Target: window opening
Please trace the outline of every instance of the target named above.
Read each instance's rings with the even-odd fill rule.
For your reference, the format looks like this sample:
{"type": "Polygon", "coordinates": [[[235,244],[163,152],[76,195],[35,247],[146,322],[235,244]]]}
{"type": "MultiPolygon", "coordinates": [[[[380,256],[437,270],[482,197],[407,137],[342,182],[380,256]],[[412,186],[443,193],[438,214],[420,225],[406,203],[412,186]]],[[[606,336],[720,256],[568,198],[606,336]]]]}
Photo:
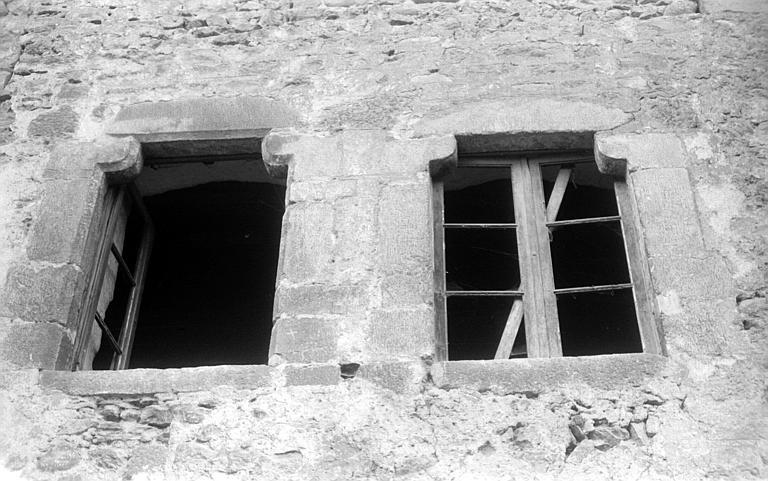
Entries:
{"type": "Polygon", "coordinates": [[[439,356],[450,359],[506,359],[512,357],[549,357],[634,352],[643,352],[642,323],[650,321],[647,303],[638,303],[627,253],[639,251],[634,240],[626,245],[627,229],[616,197],[626,197],[626,184],[599,173],[590,154],[575,153],[546,157],[479,156],[460,159],[458,169],[436,185],[436,217],[442,220],[436,228],[438,277],[436,299],[441,318],[438,323],[439,356]]]}
{"type": "Polygon", "coordinates": [[[270,178],[259,163],[242,161],[211,164],[177,164],[145,169],[134,186],[110,188],[107,193],[101,244],[89,296],[89,305],[94,305],[93,332],[80,334],[76,369],[162,368],[225,364],[265,364],[268,356],[285,187],[267,182],[270,178]],[[144,287],[136,295],[136,283],[144,287]],[[151,194],[142,197],[140,190],[151,194]]]}

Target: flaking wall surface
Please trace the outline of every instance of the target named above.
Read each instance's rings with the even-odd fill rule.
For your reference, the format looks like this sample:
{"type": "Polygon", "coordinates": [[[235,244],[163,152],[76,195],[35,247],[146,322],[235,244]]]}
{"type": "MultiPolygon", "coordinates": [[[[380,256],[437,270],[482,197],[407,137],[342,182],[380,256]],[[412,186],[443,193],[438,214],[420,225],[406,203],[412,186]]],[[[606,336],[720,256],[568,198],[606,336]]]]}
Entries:
{"type": "MultiPolygon", "coordinates": [[[[739,2],[741,11],[724,11],[723,2],[702,2],[701,14],[695,3],[682,0],[551,1],[369,2],[349,0],[135,2],[14,0],[0,4],[0,292],[28,284],[46,294],[33,306],[0,296],[0,336],[4,360],[0,412],[0,474],[28,479],[665,479],[762,479],[768,476],[766,306],[768,154],[768,16],[756,2],[739,2]],[[82,268],[64,245],[41,246],[28,243],[36,223],[68,212],[41,212],[41,206],[67,205],[83,191],[74,180],[52,200],[40,197],[52,148],[63,141],[98,139],[121,108],[135,102],[258,95],[281,101],[301,113],[297,125],[306,130],[384,129],[405,137],[419,130],[421,123],[454,115],[562,102],[578,102],[624,112],[627,121],[614,132],[674,132],[687,153],[685,165],[664,165],[669,146],[660,145],[655,165],[637,170],[633,178],[644,193],[669,192],[686,179],[694,186],[678,225],[701,230],[704,256],[691,256],[682,275],[667,267],[664,255],[651,260],[657,275],[669,274],[656,293],[660,314],[677,320],[670,332],[670,369],[654,379],[615,391],[570,384],[520,393],[436,386],[426,375],[420,388],[397,391],[358,379],[325,385],[110,395],[69,395],[28,380],[36,374],[10,370],[34,364],[35,348],[26,334],[40,322],[54,344],[64,321],[48,307],[73,294],[33,285],[41,269],[67,279],[82,268]],[[693,310],[685,304],[685,296],[712,300],[709,308],[693,310]],[[664,169],[663,186],[652,177],[652,169],[664,169]],[[688,293],[663,286],[695,286],[688,293]]],[[[560,112],[545,109],[537,115],[556,118],[560,112]]]]}

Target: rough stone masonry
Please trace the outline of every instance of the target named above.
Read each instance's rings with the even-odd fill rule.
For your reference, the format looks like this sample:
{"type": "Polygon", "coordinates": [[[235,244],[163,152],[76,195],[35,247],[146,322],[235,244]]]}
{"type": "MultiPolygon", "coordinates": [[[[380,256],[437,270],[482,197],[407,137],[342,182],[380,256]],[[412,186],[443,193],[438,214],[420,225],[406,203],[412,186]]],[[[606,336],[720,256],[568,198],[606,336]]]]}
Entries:
{"type": "Polygon", "coordinates": [[[0,478],[45,480],[284,480],[378,479],[431,480],[766,479],[768,465],[768,4],[759,0],[415,0],[130,0],[0,0],[0,433],[0,478]],[[626,176],[633,188],[664,353],[514,361],[442,362],[429,358],[434,308],[428,288],[431,272],[429,213],[430,160],[455,161],[455,155],[481,145],[528,149],[585,146],[594,147],[599,168],[626,176]],[[282,265],[277,284],[275,355],[269,366],[217,366],[185,369],[69,372],[65,363],[77,334],[72,320],[94,252],[87,250],[105,177],[132,174],[143,141],[187,133],[235,132],[242,123],[265,140],[263,152],[269,168],[289,179],[282,265]],[[408,218],[396,214],[399,200],[408,207],[408,218]],[[322,151],[312,163],[309,151],[322,151]]]}

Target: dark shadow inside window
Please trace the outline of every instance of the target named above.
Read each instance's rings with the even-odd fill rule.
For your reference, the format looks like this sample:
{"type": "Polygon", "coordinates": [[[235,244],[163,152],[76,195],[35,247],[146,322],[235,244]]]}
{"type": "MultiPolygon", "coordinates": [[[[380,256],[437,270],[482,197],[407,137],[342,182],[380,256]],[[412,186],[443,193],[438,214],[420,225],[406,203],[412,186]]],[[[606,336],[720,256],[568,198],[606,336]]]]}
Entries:
{"type": "MultiPolygon", "coordinates": [[[[490,296],[477,297],[471,296],[454,296],[447,299],[448,318],[448,344],[449,360],[470,360],[493,359],[497,349],[514,301],[514,297],[490,296]]],[[[521,324],[512,352],[511,358],[526,357],[525,331],[524,324],[521,324]]]]}
{"type": "Polygon", "coordinates": [[[272,322],[272,314],[285,187],[265,183],[229,181],[210,183],[143,198],[155,226],[155,238],[130,363],[131,368],[162,368],[230,364],[265,364],[267,360],[272,322]]]}
{"type": "Polygon", "coordinates": [[[631,289],[573,294],[562,294],[557,296],[557,305],[559,317],[563,352],[564,356],[572,356],[642,352],[642,347],[631,289]]]}

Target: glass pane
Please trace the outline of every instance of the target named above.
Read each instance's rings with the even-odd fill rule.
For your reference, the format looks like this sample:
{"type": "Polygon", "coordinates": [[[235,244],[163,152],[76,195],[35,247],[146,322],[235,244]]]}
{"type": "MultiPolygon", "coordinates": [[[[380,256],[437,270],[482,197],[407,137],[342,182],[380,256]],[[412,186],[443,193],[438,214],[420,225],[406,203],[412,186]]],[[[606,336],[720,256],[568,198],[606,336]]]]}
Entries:
{"type": "Polygon", "coordinates": [[[600,354],[642,352],[642,348],[631,289],[620,289],[622,290],[574,294],[562,294],[557,296],[557,304],[564,356],[596,355],[600,354]]]}
{"type": "Polygon", "coordinates": [[[515,229],[450,229],[445,229],[446,269],[446,290],[518,290],[520,281],[517,242],[515,229]]]}
{"type": "Polygon", "coordinates": [[[551,243],[550,243],[554,274],[555,288],[564,288],[617,284],[630,282],[620,223],[619,221],[600,223],[559,226],[550,228],[551,243]]]}
{"type": "Polygon", "coordinates": [[[600,174],[594,162],[567,165],[550,165],[542,166],[541,169],[544,185],[545,198],[548,204],[558,173],[562,167],[569,167],[573,169],[560,206],[556,220],[566,220],[619,215],[613,185],[613,179],[609,176],[600,174]]]}
{"type": "MultiPolygon", "coordinates": [[[[448,350],[449,360],[464,360],[493,359],[499,343],[514,301],[513,297],[484,297],[455,296],[447,298],[448,339],[448,350]]],[[[526,357],[524,325],[522,323],[515,341],[511,357],[526,357]]]]}
{"type": "Polygon", "coordinates": [[[510,168],[458,168],[450,175],[444,179],[444,214],[446,223],[511,223],[515,220],[513,203],[510,168]]]}

